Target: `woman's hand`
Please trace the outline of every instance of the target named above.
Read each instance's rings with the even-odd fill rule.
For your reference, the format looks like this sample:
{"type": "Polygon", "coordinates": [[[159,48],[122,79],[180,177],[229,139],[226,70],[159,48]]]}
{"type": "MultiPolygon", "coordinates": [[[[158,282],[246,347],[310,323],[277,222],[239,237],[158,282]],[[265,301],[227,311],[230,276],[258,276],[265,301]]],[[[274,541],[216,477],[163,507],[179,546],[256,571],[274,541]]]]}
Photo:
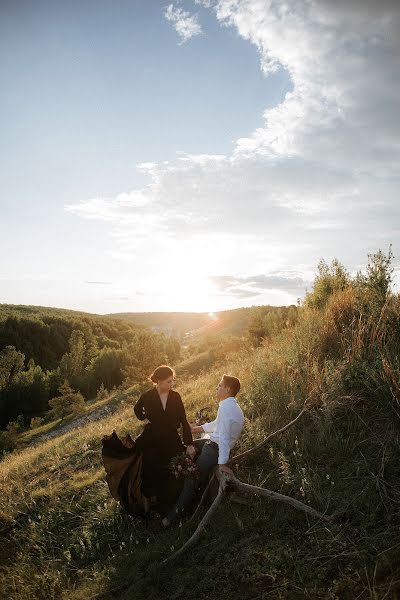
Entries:
{"type": "Polygon", "coordinates": [[[150,424],[150,422],[146,417],[145,419],[141,421],[141,424],[143,427],[147,425],[148,424],[150,424]]]}
{"type": "Polygon", "coordinates": [[[193,460],[196,454],[196,450],[194,446],[192,445],[188,445],[186,449],[186,454],[188,454],[193,460]]]}

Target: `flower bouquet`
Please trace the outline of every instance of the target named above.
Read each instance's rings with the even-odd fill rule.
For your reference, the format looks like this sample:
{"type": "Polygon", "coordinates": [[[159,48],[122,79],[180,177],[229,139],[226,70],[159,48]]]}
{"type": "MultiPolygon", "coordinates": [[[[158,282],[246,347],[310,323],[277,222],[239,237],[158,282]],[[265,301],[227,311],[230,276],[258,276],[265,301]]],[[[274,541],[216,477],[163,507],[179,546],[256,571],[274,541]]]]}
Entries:
{"type": "Polygon", "coordinates": [[[209,406],[201,408],[196,414],[195,423],[198,427],[210,421],[210,419],[207,413],[210,407],[209,406]]]}
{"type": "Polygon", "coordinates": [[[194,477],[199,477],[200,471],[198,467],[191,457],[184,453],[172,458],[169,465],[170,471],[174,474],[176,478],[189,476],[194,477]]]}

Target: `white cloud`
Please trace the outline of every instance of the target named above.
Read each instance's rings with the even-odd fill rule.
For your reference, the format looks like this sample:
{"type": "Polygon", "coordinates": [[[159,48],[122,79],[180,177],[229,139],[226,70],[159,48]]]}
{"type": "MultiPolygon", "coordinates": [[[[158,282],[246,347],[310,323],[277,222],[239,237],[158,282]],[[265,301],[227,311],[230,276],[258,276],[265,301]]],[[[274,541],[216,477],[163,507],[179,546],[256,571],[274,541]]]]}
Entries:
{"type": "Polygon", "coordinates": [[[259,296],[265,291],[282,291],[292,295],[302,296],[311,282],[307,282],[300,277],[287,276],[277,273],[276,274],[268,275],[263,274],[251,276],[214,276],[210,278],[213,284],[225,295],[241,298],[249,298],[259,296]]]}
{"type": "Polygon", "coordinates": [[[167,21],[171,22],[180,38],[180,44],[183,44],[193,37],[202,33],[202,30],[198,20],[198,15],[189,13],[181,8],[174,6],[174,4],[169,4],[165,10],[164,15],[167,21]]]}
{"type": "Polygon", "coordinates": [[[270,155],[298,156],[324,164],[376,175],[392,175],[397,172],[400,149],[400,122],[397,116],[400,87],[399,64],[400,38],[396,34],[400,26],[400,3],[388,2],[379,3],[350,1],[342,2],[289,0],[284,3],[271,0],[232,1],[220,0],[217,7],[217,14],[222,23],[236,27],[240,35],[252,42],[259,49],[263,70],[268,72],[281,67],[287,69],[293,81],[294,89],[279,106],[265,112],[265,126],[256,130],[251,136],[238,141],[235,151],[241,155],[270,155]]]}
{"type": "MultiPolygon", "coordinates": [[[[150,183],[142,189],[119,195],[114,199],[95,199],[67,206],[67,210],[86,218],[109,220],[117,246],[116,253],[149,269],[155,268],[161,259],[169,259],[178,273],[185,273],[193,263],[203,276],[219,277],[222,272],[234,278],[231,286],[220,287],[222,280],[213,279],[219,290],[242,299],[272,289],[284,290],[295,298],[304,282],[309,281],[320,258],[330,259],[337,257],[349,267],[365,263],[367,253],[380,247],[385,250],[392,241],[395,255],[399,242],[400,207],[398,203],[400,136],[398,101],[400,94],[400,37],[400,2],[367,2],[276,0],[220,0],[213,5],[216,16],[226,26],[235,27],[240,35],[258,47],[262,68],[267,74],[279,68],[287,69],[293,83],[293,89],[280,104],[264,113],[264,126],[235,143],[230,156],[177,154],[176,160],[157,163],[144,163],[139,166],[150,177],[150,183]],[[263,273],[252,280],[250,273],[263,273]]],[[[186,16],[186,12],[169,5],[170,14],[186,16]]]]}

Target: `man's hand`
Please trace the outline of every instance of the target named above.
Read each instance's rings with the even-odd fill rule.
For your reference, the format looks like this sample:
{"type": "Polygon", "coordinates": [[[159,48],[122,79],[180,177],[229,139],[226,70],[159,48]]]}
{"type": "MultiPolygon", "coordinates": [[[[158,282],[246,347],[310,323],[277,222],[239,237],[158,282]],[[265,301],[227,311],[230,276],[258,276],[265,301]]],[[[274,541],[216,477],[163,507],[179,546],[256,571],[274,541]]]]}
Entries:
{"type": "Polygon", "coordinates": [[[221,464],[219,466],[219,472],[222,473],[220,474],[225,473],[233,475],[233,472],[227,465],[221,464]]]}
{"type": "Polygon", "coordinates": [[[186,449],[186,454],[188,454],[193,460],[196,454],[196,450],[194,446],[192,445],[188,445],[186,449]]]}
{"type": "Polygon", "coordinates": [[[196,434],[197,433],[203,433],[204,431],[203,427],[201,426],[191,426],[191,432],[196,434]]]}

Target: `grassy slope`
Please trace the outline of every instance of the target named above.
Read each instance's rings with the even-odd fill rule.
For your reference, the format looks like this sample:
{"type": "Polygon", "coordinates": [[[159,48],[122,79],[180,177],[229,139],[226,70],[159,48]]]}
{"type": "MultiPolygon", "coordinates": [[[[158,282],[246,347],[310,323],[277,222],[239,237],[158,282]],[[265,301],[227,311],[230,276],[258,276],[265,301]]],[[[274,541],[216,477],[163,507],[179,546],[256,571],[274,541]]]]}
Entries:
{"type": "Polygon", "coordinates": [[[63,436],[6,458],[0,465],[0,515],[3,531],[0,558],[6,570],[0,595],[14,600],[29,598],[86,599],[90,598],[207,599],[304,598],[338,599],[349,598],[398,598],[400,575],[399,557],[400,541],[400,470],[398,464],[398,428],[390,408],[379,402],[339,394],[336,381],[339,371],[318,369],[316,355],[327,334],[316,316],[301,323],[297,332],[256,351],[232,357],[229,363],[178,386],[191,418],[198,407],[208,405],[221,370],[237,374],[244,382],[240,400],[248,419],[239,451],[259,442],[267,433],[289,421],[300,409],[305,397],[312,395],[312,409],[295,427],[276,439],[256,457],[237,469],[240,479],[292,495],[322,511],[345,513],[340,522],[331,526],[311,520],[292,509],[254,498],[248,506],[227,501],[199,543],[181,562],[167,571],[160,570],[158,563],[189,536],[191,524],[165,531],[122,516],[115,501],[110,497],[101,463],[101,437],[115,429],[119,434],[140,432],[130,408],[135,398],[127,389],[125,403],[116,414],[63,436]]]}

